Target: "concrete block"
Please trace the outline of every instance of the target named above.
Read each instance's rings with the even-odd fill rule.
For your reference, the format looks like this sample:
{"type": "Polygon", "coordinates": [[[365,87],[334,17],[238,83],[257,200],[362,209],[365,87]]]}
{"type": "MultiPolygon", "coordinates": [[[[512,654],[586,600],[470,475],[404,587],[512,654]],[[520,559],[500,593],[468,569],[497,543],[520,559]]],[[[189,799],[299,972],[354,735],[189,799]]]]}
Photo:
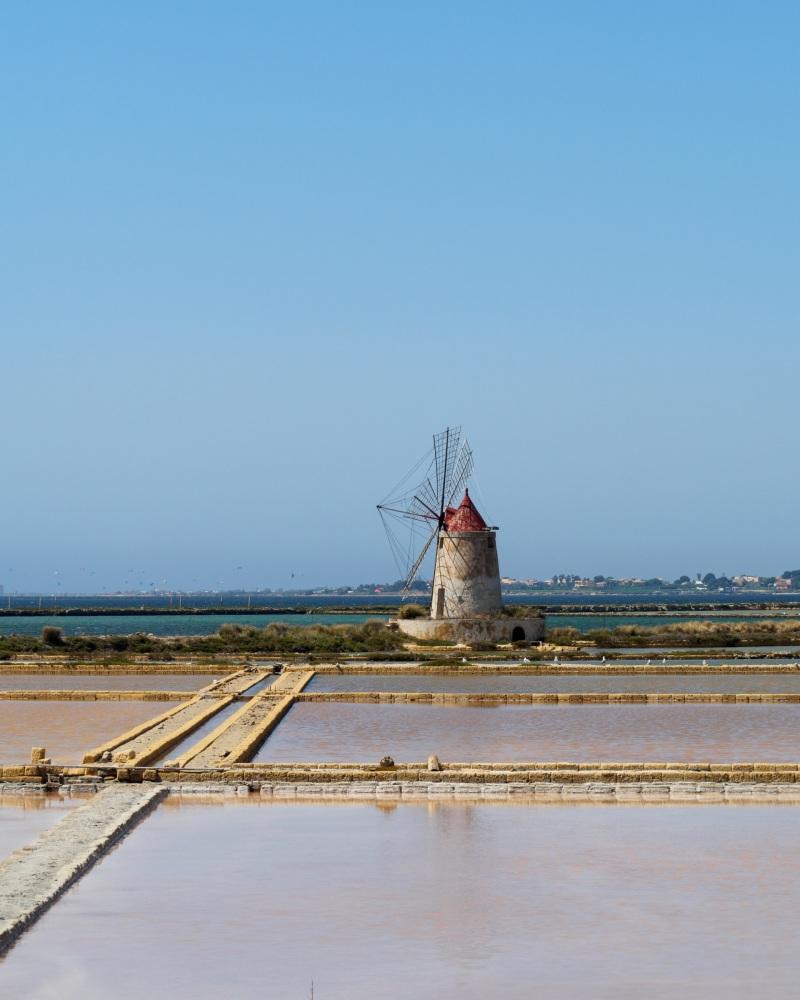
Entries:
{"type": "Polygon", "coordinates": [[[454,792],[455,786],[456,785],[442,782],[431,782],[428,787],[428,792],[430,796],[441,796],[452,795],[454,792]]]}

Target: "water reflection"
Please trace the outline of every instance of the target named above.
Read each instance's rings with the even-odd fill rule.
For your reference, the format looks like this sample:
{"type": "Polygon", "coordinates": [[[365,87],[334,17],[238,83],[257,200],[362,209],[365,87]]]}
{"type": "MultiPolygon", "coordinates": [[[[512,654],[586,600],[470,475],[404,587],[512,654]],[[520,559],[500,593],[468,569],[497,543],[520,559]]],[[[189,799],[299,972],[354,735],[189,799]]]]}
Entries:
{"type": "Polygon", "coordinates": [[[80,799],[49,794],[4,795],[0,799],[0,862],[12,852],[30,843],[43,832],[55,824],[67,811],[80,803],[80,799]]]}
{"type": "Polygon", "coordinates": [[[800,881],[794,848],[800,828],[800,810],[793,808],[710,806],[629,809],[617,806],[468,806],[456,802],[400,806],[276,804],[244,809],[229,800],[225,807],[162,808],[84,879],[19,942],[2,965],[3,984],[9,995],[91,999],[173,996],[259,998],[307,997],[312,977],[316,996],[332,1000],[423,998],[708,998],[793,996],[800,967],[794,916],[800,903],[800,881]]]}

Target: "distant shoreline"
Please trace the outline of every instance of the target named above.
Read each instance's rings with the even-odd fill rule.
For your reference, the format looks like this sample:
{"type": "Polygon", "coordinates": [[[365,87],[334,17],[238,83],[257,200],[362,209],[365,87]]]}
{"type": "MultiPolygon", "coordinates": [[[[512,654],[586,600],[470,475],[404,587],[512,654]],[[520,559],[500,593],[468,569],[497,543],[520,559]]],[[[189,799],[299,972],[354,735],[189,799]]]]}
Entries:
{"type": "MultiPolygon", "coordinates": [[[[379,616],[394,615],[401,603],[397,602],[381,605],[300,605],[289,607],[274,607],[220,606],[205,608],[183,607],[41,607],[0,608],[0,618],[75,617],[192,617],[205,616],[226,617],[242,615],[256,617],[271,616],[350,615],[379,616]]],[[[690,616],[707,613],[716,617],[771,614],[782,615],[795,615],[800,613],[800,600],[780,602],[759,601],[738,603],[712,602],[671,604],[658,601],[583,605],[523,602],[523,606],[531,605],[544,614],[581,616],[600,615],[611,617],[638,614],[675,617],[690,616]]],[[[513,605],[519,603],[511,600],[507,604],[513,605]]]]}

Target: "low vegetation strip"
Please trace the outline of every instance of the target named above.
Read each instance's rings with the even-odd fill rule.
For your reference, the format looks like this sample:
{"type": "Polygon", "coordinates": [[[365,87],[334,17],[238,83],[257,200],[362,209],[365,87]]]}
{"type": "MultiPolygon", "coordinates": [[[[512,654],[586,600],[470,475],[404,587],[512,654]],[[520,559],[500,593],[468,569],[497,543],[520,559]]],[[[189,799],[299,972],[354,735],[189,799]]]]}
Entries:
{"type": "Polygon", "coordinates": [[[0,954],[8,948],[25,928],[31,924],[168,793],[157,786],[134,786],[118,784],[104,789],[93,797],[90,802],[69,812],[52,828],[44,833],[33,844],[14,853],[0,865],[0,954]]]}
{"type": "Polygon", "coordinates": [[[85,635],[67,636],[56,626],[44,625],[41,637],[12,634],[0,636],[0,657],[36,654],[43,656],[89,658],[125,655],[148,656],[158,659],[178,655],[265,654],[300,653],[328,655],[391,651],[403,648],[401,634],[378,621],[356,625],[345,624],[301,626],[272,623],[263,628],[226,622],[212,635],[185,637],[172,637],[147,634],[92,636],[85,635]]]}
{"type": "MultiPolygon", "coordinates": [[[[65,659],[107,662],[113,658],[121,663],[149,659],[160,664],[191,658],[278,656],[341,657],[351,655],[395,656],[407,653],[408,636],[378,620],[359,625],[344,624],[301,626],[274,622],[263,628],[226,622],[213,635],[190,637],[168,637],[145,634],[97,636],[66,636],[55,626],[44,626],[41,636],[0,635],[0,661],[33,656],[60,662],[65,659]]],[[[572,648],[574,653],[587,646],[614,649],[660,647],[673,649],[800,645],[800,619],[753,619],[742,622],[719,620],[674,622],[649,627],[631,624],[582,632],[570,627],[549,629],[545,635],[548,644],[572,648]]],[[[417,642],[413,646],[433,654],[441,644],[417,642]]],[[[549,652],[534,647],[526,654],[531,658],[547,657],[549,652]]],[[[473,649],[493,650],[492,645],[476,644],[473,649]]]]}
{"type": "Polygon", "coordinates": [[[754,619],[746,622],[704,621],[687,621],[653,626],[621,625],[612,629],[594,629],[582,634],[579,630],[572,628],[553,629],[547,632],[547,641],[555,643],[572,644],[578,642],[588,642],[597,647],[606,648],[644,647],[705,648],[746,646],[793,645],[800,644],[800,619],[772,620],[754,619]]]}

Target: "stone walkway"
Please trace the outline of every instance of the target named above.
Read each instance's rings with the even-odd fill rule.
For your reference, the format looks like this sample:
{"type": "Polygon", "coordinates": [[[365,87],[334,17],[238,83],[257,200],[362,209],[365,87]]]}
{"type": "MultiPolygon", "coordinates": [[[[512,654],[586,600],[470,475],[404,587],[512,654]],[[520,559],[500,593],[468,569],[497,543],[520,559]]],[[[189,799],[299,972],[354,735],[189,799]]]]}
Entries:
{"type": "Polygon", "coordinates": [[[164,788],[151,785],[127,785],[115,784],[101,790],[86,804],[75,809],[31,844],[15,852],[0,864],[0,955],[10,946],[22,931],[52,905],[65,890],[76,881],[168,793],[164,788]]]}

